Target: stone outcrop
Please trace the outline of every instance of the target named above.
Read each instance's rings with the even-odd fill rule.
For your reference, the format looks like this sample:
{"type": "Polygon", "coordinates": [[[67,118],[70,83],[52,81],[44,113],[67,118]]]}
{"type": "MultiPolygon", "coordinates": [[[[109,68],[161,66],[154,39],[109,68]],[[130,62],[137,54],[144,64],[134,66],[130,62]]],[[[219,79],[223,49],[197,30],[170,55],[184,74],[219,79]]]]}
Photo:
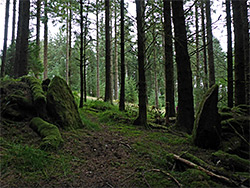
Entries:
{"type": "Polygon", "coordinates": [[[218,85],[213,85],[207,92],[204,96],[202,101],[199,106],[196,116],[193,132],[193,140],[195,145],[202,148],[208,149],[208,148],[212,149],[216,149],[219,147],[220,143],[220,134],[221,128],[220,121],[220,116],[218,112],[218,106],[217,108],[218,98],[218,85]]]}

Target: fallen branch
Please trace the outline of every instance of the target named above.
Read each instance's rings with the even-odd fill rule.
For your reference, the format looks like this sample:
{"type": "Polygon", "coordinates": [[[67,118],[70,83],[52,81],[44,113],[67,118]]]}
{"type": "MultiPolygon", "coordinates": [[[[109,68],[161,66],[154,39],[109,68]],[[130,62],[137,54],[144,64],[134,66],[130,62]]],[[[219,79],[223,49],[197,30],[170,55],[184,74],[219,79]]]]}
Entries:
{"type": "Polygon", "coordinates": [[[234,182],[232,181],[228,178],[224,176],[218,175],[198,165],[192,162],[180,157],[180,156],[174,154],[173,156],[175,160],[179,161],[186,164],[187,165],[193,168],[195,168],[202,171],[203,172],[207,173],[206,174],[219,180],[234,186],[239,186],[234,182]]]}

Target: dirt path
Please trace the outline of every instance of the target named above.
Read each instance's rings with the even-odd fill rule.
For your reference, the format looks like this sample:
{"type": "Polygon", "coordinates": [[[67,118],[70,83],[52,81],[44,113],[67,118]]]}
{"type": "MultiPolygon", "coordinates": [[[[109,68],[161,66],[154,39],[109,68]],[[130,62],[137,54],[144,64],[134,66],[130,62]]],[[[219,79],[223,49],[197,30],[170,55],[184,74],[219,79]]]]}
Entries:
{"type": "MultiPolygon", "coordinates": [[[[105,125],[101,125],[102,129],[99,131],[85,131],[79,134],[78,138],[73,138],[74,136],[65,133],[63,137],[66,143],[63,148],[64,152],[72,155],[83,161],[72,165],[72,171],[75,173],[72,177],[72,182],[67,186],[80,187],[78,186],[91,187],[118,187],[122,186],[125,182],[126,178],[131,175],[134,171],[133,167],[128,167],[126,164],[130,157],[130,153],[129,144],[128,140],[122,136],[118,133],[113,131],[111,132],[105,125]]],[[[94,122],[98,121],[92,116],[87,117],[94,122]]],[[[69,183],[68,179],[65,183],[69,183]]]]}

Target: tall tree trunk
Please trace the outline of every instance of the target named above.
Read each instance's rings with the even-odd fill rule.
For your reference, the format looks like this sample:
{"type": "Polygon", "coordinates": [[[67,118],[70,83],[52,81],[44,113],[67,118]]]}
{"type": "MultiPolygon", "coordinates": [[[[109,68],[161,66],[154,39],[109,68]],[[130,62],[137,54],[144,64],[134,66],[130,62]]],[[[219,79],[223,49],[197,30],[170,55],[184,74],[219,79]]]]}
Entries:
{"type": "Polygon", "coordinates": [[[12,36],[11,43],[13,46],[15,39],[15,34],[16,20],[16,0],[13,0],[13,12],[12,27],[12,36]]]}
{"type": "Polygon", "coordinates": [[[139,115],[137,119],[135,120],[134,124],[138,125],[147,126],[147,99],[145,71],[145,30],[144,25],[145,27],[144,8],[144,0],[136,0],[136,6],[137,20],[137,24],[138,44],[138,62],[139,82],[139,115]]]}
{"type": "Polygon", "coordinates": [[[247,4],[247,0],[242,0],[241,2],[240,0],[241,6],[242,17],[243,27],[243,37],[244,53],[245,71],[245,86],[246,100],[246,104],[250,105],[250,63],[249,59],[250,53],[250,49],[249,43],[250,45],[249,32],[249,23],[247,11],[248,9],[247,4]]]}
{"type": "Polygon", "coordinates": [[[15,63],[14,70],[14,74],[16,78],[28,74],[28,45],[29,27],[30,1],[28,0],[19,0],[19,16],[17,37],[16,48],[15,63]]]}
{"type": "Polygon", "coordinates": [[[158,85],[158,80],[157,75],[158,71],[157,70],[156,49],[156,36],[157,38],[156,33],[155,19],[154,12],[152,18],[152,19],[154,23],[153,24],[153,41],[154,39],[153,44],[153,56],[154,72],[154,83],[155,99],[155,106],[158,110],[159,106],[159,102],[158,91],[159,90],[158,85]]]}
{"type": "MultiPolygon", "coordinates": [[[[113,89],[114,87],[113,88],[114,82],[114,74],[113,67],[114,69],[113,64],[113,48],[112,41],[113,43],[112,34],[113,30],[112,23],[112,12],[111,10],[110,21],[110,77],[111,87],[110,85],[111,89],[110,88],[111,92],[111,96],[113,101],[113,89]]],[[[112,6],[112,1],[111,4],[112,6]]],[[[112,8],[111,9],[112,11],[112,8]]]]}
{"type": "MultiPolygon", "coordinates": [[[[201,86],[200,79],[200,61],[199,44],[199,26],[198,7],[199,7],[197,3],[195,5],[195,24],[196,30],[195,28],[196,32],[196,43],[195,41],[196,45],[196,89],[197,91],[196,96],[199,95],[200,95],[200,90],[201,86]]],[[[196,100],[196,108],[198,108],[199,104],[199,100],[196,100]]]]}
{"type": "Polygon", "coordinates": [[[112,102],[112,98],[111,83],[111,61],[110,57],[111,53],[110,40],[110,2],[109,0],[105,0],[105,36],[106,40],[105,45],[106,49],[105,60],[105,64],[106,72],[105,70],[106,75],[105,92],[105,97],[104,101],[113,103],[112,102]]]}
{"type": "Polygon", "coordinates": [[[243,42],[244,38],[243,25],[243,20],[241,14],[241,5],[239,1],[237,0],[232,0],[233,16],[234,24],[235,48],[235,105],[245,104],[246,100],[245,96],[245,77],[244,52],[244,47],[243,42]]]}
{"type": "Polygon", "coordinates": [[[6,61],[7,45],[8,30],[9,14],[9,9],[10,1],[8,0],[6,0],[5,18],[4,34],[3,52],[2,58],[1,73],[1,77],[4,77],[5,75],[5,67],[6,61]]]}
{"type": "Polygon", "coordinates": [[[226,16],[227,26],[227,70],[228,94],[228,107],[232,108],[233,106],[233,66],[232,49],[232,36],[231,31],[232,33],[231,24],[231,9],[230,4],[231,0],[226,0],[226,10],[227,18],[226,16]]]}
{"type": "Polygon", "coordinates": [[[120,95],[119,110],[124,111],[125,109],[125,61],[124,44],[124,0],[121,0],[120,4],[121,16],[121,80],[120,91],[120,95]]]}
{"type": "Polygon", "coordinates": [[[172,4],[173,14],[173,18],[175,37],[176,60],[177,65],[178,85],[178,105],[177,122],[177,126],[183,131],[190,133],[192,132],[194,120],[194,111],[193,98],[192,75],[190,63],[190,59],[188,54],[187,43],[187,35],[186,31],[184,14],[183,5],[183,1],[173,1],[172,4]]]}
{"type": "MultiPolygon", "coordinates": [[[[66,14],[66,66],[65,64],[66,68],[66,73],[65,78],[67,79],[65,79],[67,84],[69,84],[69,10],[67,7],[66,14]]],[[[68,2],[67,5],[69,5],[68,2]]]]}
{"type": "Polygon", "coordinates": [[[207,33],[208,51],[208,58],[209,76],[209,85],[210,87],[215,84],[215,76],[214,63],[213,46],[213,37],[212,32],[211,17],[210,0],[206,0],[206,11],[207,29],[207,33]]]}
{"type": "Polygon", "coordinates": [[[83,89],[84,91],[83,86],[83,34],[84,36],[83,27],[83,0],[80,0],[80,99],[79,108],[82,108],[83,106],[83,89]]]}
{"type": "Polygon", "coordinates": [[[173,59],[173,45],[172,38],[173,38],[172,34],[171,15],[171,11],[170,0],[164,0],[164,38],[165,46],[164,44],[165,64],[165,101],[166,119],[166,123],[168,123],[168,118],[171,117],[175,116],[175,112],[174,93],[174,78],[173,59]]]}
{"type": "Polygon", "coordinates": [[[84,92],[84,102],[87,102],[87,78],[86,80],[87,74],[87,57],[86,53],[87,47],[87,42],[88,26],[88,19],[89,5],[89,1],[88,1],[85,19],[84,30],[83,47],[83,72],[84,70],[83,74],[83,78],[84,92]]]}
{"type": "Polygon", "coordinates": [[[118,99],[118,56],[117,41],[118,34],[117,31],[117,4],[115,1],[115,22],[114,20],[115,24],[114,28],[115,30],[115,39],[114,43],[115,41],[114,46],[115,46],[114,51],[114,98],[115,100],[118,99]]]}
{"type": "Polygon", "coordinates": [[[202,29],[202,33],[203,49],[203,55],[204,69],[204,73],[205,73],[203,81],[204,85],[204,88],[207,89],[208,89],[208,78],[207,63],[207,59],[206,44],[206,34],[205,23],[205,19],[204,4],[205,4],[204,1],[201,1],[201,13],[202,29]]]}
{"type": "MultiPolygon", "coordinates": [[[[69,68],[68,73],[69,81],[69,85],[71,85],[71,62],[72,46],[71,48],[72,44],[72,10],[70,7],[69,20],[69,66],[68,66],[69,68]]],[[[70,2],[70,6],[72,6],[71,1],[70,2]]]]}
{"type": "MultiPolygon", "coordinates": [[[[36,22],[37,20],[36,29],[36,44],[39,51],[40,51],[40,19],[41,15],[40,17],[41,11],[41,0],[37,0],[37,13],[36,18],[37,18],[36,22]]],[[[39,58],[39,54],[38,52],[38,56],[39,58]]]]}
{"type": "Polygon", "coordinates": [[[99,12],[99,5],[98,0],[96,0],[96,62],[97,70],[96,68],[97,74],[97,81],[96,96],[98,100],[100,97],[100,85],[99,85],[100,83],[99,78],[100,80],[99,76],[100,78],[99,73],[99,14],[98,16],[99,12]]]}
{"type": "Polygon", "coordinates": [[[43,61],[44,65],[44,79],[47,79],[48,77],[48,54],[47,56],[48,50],[48,19],[47,10],[48,6],[47,4],[47,0],[45,0],[44,3],[44,63],[43,61]]]}

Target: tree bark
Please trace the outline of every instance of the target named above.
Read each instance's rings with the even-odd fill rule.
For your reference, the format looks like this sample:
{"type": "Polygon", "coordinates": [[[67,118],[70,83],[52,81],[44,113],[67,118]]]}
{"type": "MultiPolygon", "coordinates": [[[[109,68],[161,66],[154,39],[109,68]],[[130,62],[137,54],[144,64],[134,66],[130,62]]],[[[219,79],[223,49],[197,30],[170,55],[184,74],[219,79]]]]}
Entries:
{"type": "Polygon", "coordinates": [[[226,16],[227,26],[227,70],[228,94],[228,107],[232,108],[233,106],[233,67],[232,44],[232,40],[231,17],[231,8],[230,4],[231,0],[226,0],[226,10],[227,18],[226,16]]]}
{"type": "Polygon", "coordinates": [[[172,34],[171,15],[171,11],[170,0],[164,0],[164,37],[165,43],[164,48],[165,58],[165,101],[166,119],[166,123],[169,117],[171,117],[175,116],[175,112],[174,93],[174,78],[173,59],[173,45],[172,38],[173,38],[172,34]]]}
{"type": "Polygon", "coordinates": [[[106,68],[105,72],[106,76],[105,91],[105,97],[104,101],[112,103],[112,99],[111,82],[111,61],[110,57],[111,53],[110,49],[110,2],[109,0],[105,0],[105,39],[106,37],[105,45],[106,49],[105,60],[105,68],[106,68]]]}
{"type": "MultiPolygon", "coordinates": [[[[36,44],[38,49],[40,50],[40,20],[41,14],[40,16],[41,12],[41,0],[37,0],[37,12],[36,19],[37,17],[36,32],[36,44]]],[[[39,54],[38,52],[38,56],[39,58],[39,54]]]]}
{"type": "Polygon", "coordinates": [[[28,43],[29,29],[29,25],[30,1],[28,0],[19,0],[19,16],[17,37],[16,48],[15,62],[14,71],[14,76],[17,78],[28,74],[28,43]]]}
{"type": "Polygon", "coordinates": [[[211,13],[210,4],[210,0],[206,0],[206,11],[207,29],[207,33],[208,51],[208,57],[209,75],[209,87],[210,87],[215,84],[215,76],[214,63],[213,46],[213,40],[211,20],[211,13]]]}
{"type": "Polygon", "coordinates": [[[152,19],[154,23],[153,24],[153,56],[154,72],[154,83],[155,99],[155,106],[158,110],[159,108],[159,104],[158,89],[159,91],[158,85],[157,70],[156,49],[156,36],[157,38],[156,33],[155,22],[155,18],[154,13],[152,19]]]}
{"type": "Polygon", "coordinates": [[[243,34],[244,36],[243,29],[243,25],[241,13],[241,5],[239,1],[237,0],[232,0],[233,15],[234,25],[235,49],[235,68],[234,66],[235,72],[235,105],[245,104],[246,103],[245,92],[245,76],[244,51],[243,39],[244,40],[243,34]]]}
{"type": "Polygon", "coordinates": [[[135,0],[136,4],[137,22],[138,44],[138,64],[139,80],[139,84],[138,82],[139,88],[139,115],[137,119],[135,120],[134,124],[143,126],[147,126],[147,99],[145,71],[145,32],[144,28],[145,24],[144,17],[144,0],[135,0]]]}
{"type": "Polygon", "coordinates": [[[5,75],[5,67],[6,61],[7,47],[8,31],[9,14],[9,9],[10,1],[8,0],[6,0],[5,18],[4,34],[3,52],[2,58],[1,73],[1,77],[4,77],[5,75]]]}
{"type": "MultiPolygon", "coordinates": [[[[71,62],[72,46],[71,48],[72,44],[72,10],[70,7],[69,20],[69,66],[68,66],[69,68],[68,73],[69,85],[71,85],[71,62]]],[[[70,1],[70,6],[72,6],[71,3],[70,1]]]]}
{"type": "Polygon", "coordinates": [[[97,69],[96,68],[97,74],[97,81],[96,96],[98,100],[100,97],[100,85],[99,85],[100,83],[99,78],[100,80],[99,75],[99,15],[98,17],[99,11],[99,7],[98,0],[96,0],[96,61],[97,65],[96,63],[97,69]]]}
{"type": "MultiPolygon", "coordinates": [[[[66,13],[66,66],[65,64],[66,69],[66,73],[65,78],[67,79],[65,79],[67,84],[69,84],[69,20],[70,22],[69,17],[69,8],[67,8],[66,13]]],[[[67,4],[68,6],[68,3],[67,4]]]]}
{"type": "Polygon", "coordinates": [[[240,0],[241,6],[242,17],[243,27],[243,37],[244,53],[245,71],[245,86],[246,100],[246,104],[249,105],[250,105],[250,63],[249,58],[250,54],[249,43],[250,45],[249,32],[249,23],[247,11],[247,0],[242,0],[241,2],[240,0]]]}
{"type": "Polygon", "coordinates": [[[48,77],[48,54],[47,56],[48,50],[48,22],[47,7],[48,7],[47,4],[47,0],[45,0],[44,3],[44,63],[43,61],[44,65],[44,79],[47,79],[48,77]]]}
{"type": "Polygon", "coordinates": [[[118,35],[117,30],[117,6],[115,1],[115,22],[114,20],[115,24],[114,28],[115,30],[115,35],[114,48],[115,46],[114,51],[114,98],[115,100],[118,99],[118,58],[117,43],[117,39],[118,35]]]}
{"type": "MultiPolygon", "coordinates": [[[[196,3],[195,6],[195,24],[196,30],[195,28],[196,36],[195,38],[196,52],[197,50],[196,55],[196,89],[197,91],[196,96],[199,95],[200,95],[201,82],[200,79],[200,60],[199,43],[199,20],[198,3],[196,3]]],[[[196,108],[197,110],[199,105],[199,101],[197,98],[196,103],[196,108]]]]}
{"type": "Polygon", "coordinates": [[[83,86],[83,34],[84,36],[83,29],[83,0],[80,0],[80,99],[79,108],[82,108],[83,106],[83,89],[84,91],[83,86]]]}
{"type": "Polygon", "coordinates": [[[16,20],[16,0],[13,0],[13,12],[12,27],[12,36],[11,43],[13,46],[15,39],[15,34],[16,20]]]}
{"type": "Polygon", "coordinates": [[[203,55],[204,69],[204,73],[205,73],[203,81],[204,85],[204,88],[207,89],[208,89],[208,78],[207,63],[207,59],[206,44],[206,36],[205,21],[205,20],[204,4],[205,4],[202,0],[201,2],[201,13],[202,29],[202,33],[203,49],[203,55]]]}
{"type": "Polygon", "coordinates": [[[121,16],[121,82],[120,91],[120,95],[119,110],[124,111],[125,109],[125,62],[124,45],[124,0],[121,0],[120,4],[121,16]]]}
{"type": "Polygon", "coordinates": [[[85,19],[84,30],[83,47],[83,77],[84,93],[84,102],[87,102],[87,83],[86,79],[87,75],[87,57],[86,53],[87,47],[87,42],[88,26],[88,19],[89,5],[89,1],[88,1],[86,13],[85,19]]]}
{"type": "Polygon", "coordinates": [[[183,5],[183,1],[173,1],[172,4],[173,14],[173,18],[175,37],[176,60],[177,65],[178,85],[178,105],[177,122],[177,126],[183,131],[190,133],[192,132],[194,120],[194,113],[193,94],[192,79],[192,75],[190,63],[190,59],[188,54],[187,43],[187,36],[186,31],[184,14],[183,5]]]}

